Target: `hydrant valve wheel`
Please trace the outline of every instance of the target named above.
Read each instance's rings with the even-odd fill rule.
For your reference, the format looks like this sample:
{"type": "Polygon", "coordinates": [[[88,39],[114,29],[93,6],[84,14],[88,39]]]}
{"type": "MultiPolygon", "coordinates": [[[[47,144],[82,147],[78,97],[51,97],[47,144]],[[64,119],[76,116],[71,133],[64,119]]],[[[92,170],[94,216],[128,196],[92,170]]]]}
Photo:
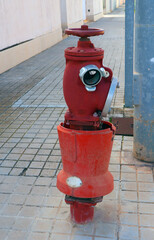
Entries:
{"type": "Polygon", "coordinates": [[[67,35],[72,35],[80,37],[85,38],[92,36],[102,35],[104,34],[104,30],[102,29],[92,28],[88,28],[88,25],[82,25],[81,28],[74,28],[66,29],[65,32],[67,35]]]}

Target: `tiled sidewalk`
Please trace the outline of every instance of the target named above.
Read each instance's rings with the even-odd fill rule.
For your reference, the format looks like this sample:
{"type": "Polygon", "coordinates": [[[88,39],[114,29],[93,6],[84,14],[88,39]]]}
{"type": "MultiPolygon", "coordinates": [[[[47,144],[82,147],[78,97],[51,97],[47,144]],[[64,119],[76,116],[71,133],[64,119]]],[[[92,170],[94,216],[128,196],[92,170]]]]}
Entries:
{"type": "MultiPolygon", "coordinates": [[[[57,190],[56,185],[56,176],[61,166],[61,160],[56,127],[63,119],[66,108],[62,92],[62,77],[65,64],[63,53],[65,48],[72,45],[76,45],[77,37],[69,37],[51,48],[8,71],[0,76],[0,88],[2,91],[0,98],[0,202],[0,240],[102,240],[106,239],[119,240],[152,240],[154,235],[154,189],[153,184],[154,178],[153,165],[135,160],[132,155],[132,149],[133,137],[128,137],[116,136],[115,139],[109,168],[113,175],[115,180],[115,187],[113,192],[105,197],[102,203],[98,204],[95,208],[95,217],[92,223],[85,225],[76,225],[70,221],[69,212],[69,206],[65,205],[64,195],[57,190]]],[[[112,106],[112,113],[117,112],[123,113],[124,81],[124,8],[120,8],[94,23],[88,24],[92,27],[99,27],[105,29],[105,35],[90,39],[96,46],[101,47],[105,50],[105,64],[113,69],[115,76],[117,76],[120,82],[121,88],[117,90],[112,106]]]]}

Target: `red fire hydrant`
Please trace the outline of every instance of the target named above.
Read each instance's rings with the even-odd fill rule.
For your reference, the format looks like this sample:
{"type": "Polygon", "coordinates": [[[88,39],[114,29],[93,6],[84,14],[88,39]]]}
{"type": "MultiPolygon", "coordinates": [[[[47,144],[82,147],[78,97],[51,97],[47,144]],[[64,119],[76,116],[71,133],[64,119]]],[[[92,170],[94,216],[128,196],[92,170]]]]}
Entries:
{"type": "Polygon", "coordinates": [[[104,195],[109,194],[113,189],[113,177],[108,170],[109,163],[112,147],[115,132],[115,128],[111,123],[102,120],[103,116],[106,116],[109,110],[115,89],[117,84],[117,80],[113,76],[111,69],[103,66],[103,61],[104,51],[100,48],[95,48],[88,37],[105,34],[103,29],[91,29],[86,25],[82,25],[81,28],[67,29],[66,34],[80,37],[77,47],[70,47],[65,50],[66,66],[63,81],[63,87],[64,95],[68,108],[65,117],[64,123],[61,123],[58,127],[58,132],[62,158],[63,168],[57,176],[57,188],[62,192],[66,194],[65,200],[67,204],[70,204],[71,214],[71,218],[77,223],[87,223],[93,219],[94,211],[94,207],[97,203],[102,201],[104,195]]]}

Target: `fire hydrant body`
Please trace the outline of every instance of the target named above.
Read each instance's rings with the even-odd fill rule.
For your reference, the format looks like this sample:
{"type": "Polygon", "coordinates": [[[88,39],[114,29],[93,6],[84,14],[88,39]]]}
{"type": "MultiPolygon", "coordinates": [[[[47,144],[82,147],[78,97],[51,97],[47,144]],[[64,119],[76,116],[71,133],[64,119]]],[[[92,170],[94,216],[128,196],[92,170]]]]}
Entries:
{"type": "Polygon", "coordinates": [[[113,190],[113,178],[111,174],[108,170],[109,163],[115,131],[115,127],[111,123],[103,121],[101,117],[106,116],[109,109],[115,88],[117,83],[113,76],[111,69],[103,66],[104,51],[99,48],[95,48],[88,37],[91,36],[100,35],[104,34],[104,31],[100,29],[91,29],[82,24],[81,29],[70,29],[66,30],[66,34],[78,36],[80,37],[77,47],[70,47],[65,50],[66,66],[63,81],[63,87],[64,95],[68,108],[65,117],[64,123],[61,123],[58,127],[58,132],[62,158],[63,168],[57,176],[57,186],[60,191],[66,194],[65,201],[70,204],[71,212],[71,216],[74,221],[78,223],[85,223],[93,219],[94,207],[98,202],[101,202],[104,196],[113,190]]]}

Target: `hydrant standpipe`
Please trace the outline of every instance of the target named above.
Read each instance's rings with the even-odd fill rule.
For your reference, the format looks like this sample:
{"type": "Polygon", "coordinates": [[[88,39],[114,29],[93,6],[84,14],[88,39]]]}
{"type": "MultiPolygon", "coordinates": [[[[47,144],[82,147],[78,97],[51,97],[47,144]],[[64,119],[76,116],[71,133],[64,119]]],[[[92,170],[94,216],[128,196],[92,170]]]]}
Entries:
{"type": "Polygon", "coordinates": [[[89,38],[90,36],[103,35],[105,30],[99,29],[94,29],[90,28],[86,25],[82,25],[81,28],[66,29],[65,33],[69,35],[74,35],[80,37],[77,47],[70,47],[65,50],[66,66],[63,79],[63,89],[64,95],[68,108],[66,112],[64,122],[57,127],[62,158],[63,168],[59,173],[57,177],[57,188],[66,195],[65,200],[67,204],[70,204],[71,216],[72,220],[78,223],[83,224],[92,221],[94,213],[94,207],[97,203],[102,201],[103,197],[108,194],[113,190],[113,176],[108,170],[109,163],[115,132],[115,127],[109,122],[103,121],[102,118],[108,113],[117,83],[117,80],[113,76],[111,69],[103,66],[104,49],[94,47],[89,38]]]}

